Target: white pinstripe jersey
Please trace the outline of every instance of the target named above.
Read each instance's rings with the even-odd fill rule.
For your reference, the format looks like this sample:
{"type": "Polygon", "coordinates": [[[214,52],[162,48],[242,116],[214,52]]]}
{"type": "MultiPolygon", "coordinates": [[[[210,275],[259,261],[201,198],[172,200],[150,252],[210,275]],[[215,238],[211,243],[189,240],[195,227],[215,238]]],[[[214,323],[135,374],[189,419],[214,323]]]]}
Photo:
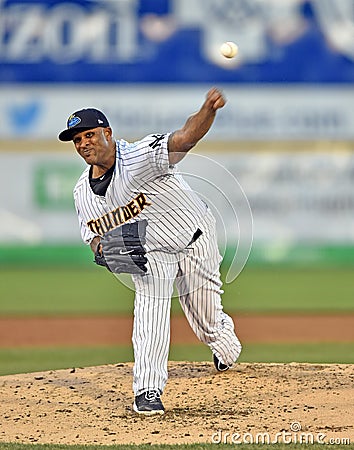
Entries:
{"type": "Polygon", "coordinates": [[[168,151],[168,134],[164,135],[147,135],[143,140],[131,143],[121,139],[116,142],[116,160],[114,174],[104,197],[95,194],[92,190],[89,183],[89,167],[83,172],[74,189],[74,199],[79,221],[82,238],[86,244],[90,243],[95,236],[102,236],[106,231],[129,221],[147,219],[148,223],[145,246],[147,251],[160,249],[168,251],[177,251],[186,247],[191,240],[193,235],[206,212],[207,206],[192,190],[174,166],[169,166],[168,151]]]}

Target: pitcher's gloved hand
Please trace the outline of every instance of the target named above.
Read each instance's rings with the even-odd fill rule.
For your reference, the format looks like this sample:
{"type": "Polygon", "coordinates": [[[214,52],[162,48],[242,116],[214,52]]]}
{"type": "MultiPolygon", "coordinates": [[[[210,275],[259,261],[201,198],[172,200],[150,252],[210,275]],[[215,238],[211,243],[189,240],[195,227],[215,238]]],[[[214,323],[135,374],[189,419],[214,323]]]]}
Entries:
{"type": "Polygon", "coordinates": [[[124,224],[105,233],[100,242],[95,253],[95,263],[104,266],[113,273],[120,273],[141,274],[147,272],[146,262],[147,264],[146,252],[144,248],[146,232],[147,220],[146,219],[132,223],[124,224]]]}

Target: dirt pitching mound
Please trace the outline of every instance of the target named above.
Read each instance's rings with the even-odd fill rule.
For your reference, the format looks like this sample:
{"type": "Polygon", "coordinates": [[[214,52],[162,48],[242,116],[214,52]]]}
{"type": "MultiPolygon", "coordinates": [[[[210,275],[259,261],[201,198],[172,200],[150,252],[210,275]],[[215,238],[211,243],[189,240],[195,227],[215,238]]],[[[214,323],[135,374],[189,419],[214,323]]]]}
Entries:
{"type": "Polygon", "coordinates": [[[163,398],[166,411],[165,416],[153,417],[139,417],[132,410],[132,363],[73,369],[0,377],[0,442],[8,442],[78,444],[150,443],[154,444],[169,443],[226,442],[230,443],[279,441],[296,442],[345,442],[354,441],[353,416],[354,394],[354,365],[274,364],[254,364],[242,363],[225,373],[217,373],[211,363],[195,363],[179,362],[169,364],[170,377],[163,398]]]}

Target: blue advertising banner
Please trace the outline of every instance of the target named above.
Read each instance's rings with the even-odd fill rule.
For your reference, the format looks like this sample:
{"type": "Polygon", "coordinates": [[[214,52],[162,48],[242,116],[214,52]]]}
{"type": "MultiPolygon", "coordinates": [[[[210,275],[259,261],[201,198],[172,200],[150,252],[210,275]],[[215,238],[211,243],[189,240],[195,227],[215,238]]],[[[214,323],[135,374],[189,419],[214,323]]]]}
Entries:
{"type": "Polygon", "coordinates": [[[136,0],[25,0],[0,0],[0,83],[204,83],[354,83],[354,0],[136,0]],[[220,55],[219,48],[223,41],[235,41],[241,50],[235,59],[227,60],[220,55]]]}

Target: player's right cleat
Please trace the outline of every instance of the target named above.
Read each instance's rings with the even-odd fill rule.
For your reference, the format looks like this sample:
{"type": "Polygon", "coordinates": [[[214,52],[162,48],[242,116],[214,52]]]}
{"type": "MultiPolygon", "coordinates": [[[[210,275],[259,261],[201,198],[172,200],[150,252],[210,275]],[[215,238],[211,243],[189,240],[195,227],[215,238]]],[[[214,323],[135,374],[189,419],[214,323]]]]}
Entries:
{"type": "Polygon", "coordinates": [[[231,367],[229,366],[224,364],[217,358],[215,354],[214,353],[213,358],[214,365],[217,371],[222,372],[226,371],[231,367]]]}
{"type": "Polygon", "coordinates": [[[160,397],[160,393],[156,390],[150,390],[136,396],[133,406],[134,411],[139,414],[146,415],[164,414],[164,407],[161,401],[160,397]]]}

